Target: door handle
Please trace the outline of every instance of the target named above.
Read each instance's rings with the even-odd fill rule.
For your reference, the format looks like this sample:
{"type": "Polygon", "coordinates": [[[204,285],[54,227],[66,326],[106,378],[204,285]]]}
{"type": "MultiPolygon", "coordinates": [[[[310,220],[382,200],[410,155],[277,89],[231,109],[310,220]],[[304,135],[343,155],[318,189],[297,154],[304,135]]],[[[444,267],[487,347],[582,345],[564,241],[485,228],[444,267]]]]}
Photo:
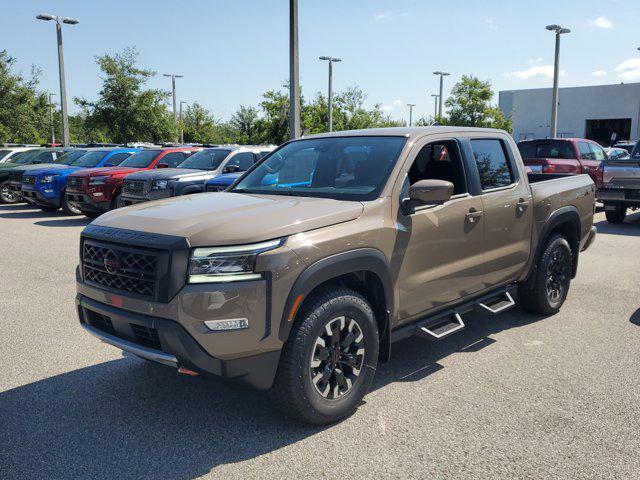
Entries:
{"type": "Polygon", "coordinates": [[[471,223],[476,223],[482,217],[483,213],[483,211],[472,208],[469,211],[466,215],[466,219],[471,223]]]}
{"type": "Polygon", "coordinates": [[[517,210],[521,213],[525,211],[528,207],[529,206],[529,202],[521,198],[517,203],[517,210]]]}

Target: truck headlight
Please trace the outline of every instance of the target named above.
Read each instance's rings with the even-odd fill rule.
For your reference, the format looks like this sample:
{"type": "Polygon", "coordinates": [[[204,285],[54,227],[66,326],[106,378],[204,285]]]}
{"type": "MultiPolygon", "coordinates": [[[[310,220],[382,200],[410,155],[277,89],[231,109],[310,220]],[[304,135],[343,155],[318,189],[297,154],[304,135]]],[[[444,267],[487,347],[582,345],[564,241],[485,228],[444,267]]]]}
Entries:
{"type": "Polygon", "coordinates": [[[104,185],[109,177],[110,176],[94,176],[96,177],[91,177],[88,184],[91,185],[104,185]]]}
{"type": "Polygon", "coordinates": [[[151,189],[154,190],[161,190],[166,189],[168,184],[168,180],[153,180],[152,182],[151,189]]]}
{"type": "Polygon", "coordinates": [[[58,175],[57,174],[55,175],[44,175],[42,178],[42,183],[52,183],[54,180],[58,175]]]}
{"type": "Polygon", "coordinates": [[[201,248],[196,248],[192,250],[189,267],[189,283],[213,283],[255,280],[262,278],[261,274],[254,271],[256,259],[259,254],[279,247],[284,243],[284,239],[279,239],[253,244],[221,247],[201,248]]]}

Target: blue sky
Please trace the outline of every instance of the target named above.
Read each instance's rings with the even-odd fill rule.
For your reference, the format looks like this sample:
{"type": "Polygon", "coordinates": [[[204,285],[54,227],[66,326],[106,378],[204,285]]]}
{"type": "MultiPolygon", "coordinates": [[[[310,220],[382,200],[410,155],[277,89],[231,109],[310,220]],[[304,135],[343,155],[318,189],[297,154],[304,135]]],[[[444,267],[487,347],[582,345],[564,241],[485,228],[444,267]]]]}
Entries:
{"type": "MultiPolygon", "coordinates": [[[[557,1],[505,1],[349,0],[300,0],[300,70],[304,96],[313,96],[318,91],[326,91],[326,63],[318,61],[318,56],[329,55],[344,59],[334,67],[334,89],[339,90],[357,83],[368,95],[369,104],[380,103],[393,118],[407,118],[407,103],[415,103],[414,118],[433,112],[432,93],[437,93],[438,81],[432,72],[439,69],[449,71],[445,93],[462,74],[472,74],[492,82],[496,91],[550,86],[554,36],[543,28],[551,22],[572,28],[572,34],[563,37],[561,60],[561,86],[568,86],[640,81],[640,6],[637,0],[557,1]]],[[[178,82],[178,99],[190,102],[197,100],[222,119],[227,119],[239,105],[257,105],[263,92],[278,88],[288,77],[288,0],[154,0],[103,1],[69,0],[0,0],[3,13],[0,25],[0,46],[18,59],[18,69],[27,74],[32,63],[42,68],[41,89],[58,92],[54,24],[35,20],[35,15],[42,12],[79,18],[80,25],[64,27],[65,55],[69,96],[94,97],[101,83],[94,56],[136,45],[142,66],[159,72],[148,85],[169,90],[171,82],[160,74],[174,72],[185,75],[178,82]]]]}

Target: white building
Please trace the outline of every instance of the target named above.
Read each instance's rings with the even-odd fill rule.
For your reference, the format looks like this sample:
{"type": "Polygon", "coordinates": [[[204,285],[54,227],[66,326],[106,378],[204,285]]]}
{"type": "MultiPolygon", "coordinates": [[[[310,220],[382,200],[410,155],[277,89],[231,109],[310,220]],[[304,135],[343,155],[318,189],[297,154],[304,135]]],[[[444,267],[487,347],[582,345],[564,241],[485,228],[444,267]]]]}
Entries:
{"type": "MultiPolygon", "coordinates": [[[[593,139],[608,147],[613,133],[617,141],[624,140],[636,140],[640,138],[640,83],[559,88],[558,122],[557,131],[559,137],[576,137],[593,139]]],[[[511,115],[514,126],[513,136],[516,141],[532,138],[545,138],[550,136],[550,119],[552,88],[499,91],[499,106],[505,115],[511,115]]]]}

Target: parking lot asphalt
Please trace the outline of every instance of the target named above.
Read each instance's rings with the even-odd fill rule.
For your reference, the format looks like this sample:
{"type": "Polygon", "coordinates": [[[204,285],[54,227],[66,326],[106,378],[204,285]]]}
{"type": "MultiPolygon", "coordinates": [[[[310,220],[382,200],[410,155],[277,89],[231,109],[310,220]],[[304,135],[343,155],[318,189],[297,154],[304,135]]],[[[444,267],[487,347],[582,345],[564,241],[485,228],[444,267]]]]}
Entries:
{"type": "Polygon", "coordinates": [[[600,212],[596,217],[599,234],[593,246],[580,257],[579,271],[561,313],[544,318],[516,309],[497,317],[475,314],[466,316],[466,331],[436,344],[415,337],[393,345],[393,360],[379,368],[371,391],[354,416],[327,428],[310,427],[292,422],[273,409],[265,394],[211,381],[181,376],[174,370],[125,355],[82,332],[74,313],[75,279],[79,233],[89,220],[48,214],[20,205],[0,207],[0,359],[0,478],[119,478],[189,479],[198,478],[546,478],[567,479],[640,478],[640,254],[640,214],[630,215],[624,225],[610,226],[600,212]]]}

